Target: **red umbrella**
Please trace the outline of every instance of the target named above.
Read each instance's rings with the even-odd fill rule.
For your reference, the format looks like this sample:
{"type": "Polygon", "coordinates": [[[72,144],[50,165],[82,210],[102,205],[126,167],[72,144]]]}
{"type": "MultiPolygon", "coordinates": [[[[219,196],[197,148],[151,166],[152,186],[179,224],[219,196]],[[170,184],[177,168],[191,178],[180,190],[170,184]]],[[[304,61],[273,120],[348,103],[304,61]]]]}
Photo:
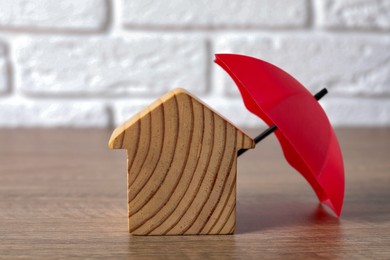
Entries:
{"type": "MultiPolygon", "coordinates": [[[[320,201],[327,205],[339,216],[342,208],[344,195],[344,169],[342,156],[337,138],[331,125],[324,111],[316,100],[306,88],[290,75],[281,69],[269,63],[252,57],[233,54],[216,54],[216,62],[232,77],[239,89],[247,109],[261,118],[271,127],[258,137],[258,141],[274,131],[280,143],[286,158],[290,165],[300,172],[313,188],[320,201]]],[[[318,94],[317,99],[326,94],[326,90],[318,94]]]]}

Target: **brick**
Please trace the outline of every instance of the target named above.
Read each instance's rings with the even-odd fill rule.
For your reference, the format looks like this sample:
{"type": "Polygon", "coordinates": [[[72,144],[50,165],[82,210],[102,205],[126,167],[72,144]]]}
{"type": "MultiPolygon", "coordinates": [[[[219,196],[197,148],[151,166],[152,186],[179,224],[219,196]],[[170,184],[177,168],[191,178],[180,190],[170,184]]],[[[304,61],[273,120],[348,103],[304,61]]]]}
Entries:
{"type": "Polygon", "coordinates": [[[372,0],[368,1],[364,0],[345,0],[341,1],[333,0],[316,0],[318,23],[322,27],[334,29],[353,29],[376,30],[390,30],[390,1],[386,0],[372,0]]]}
{"type": "Polygon", "coordinates": [[[206,49],[202,38],[185,35],[149,35],[129,35],[125,37],[104,38],[98,37],[79,38],[75,37],[37,37],[20,39],[16,45],[15,50],[17,78],[17,87],[28,94],[60,95],[64,94],[75,95],[122,95],[126,94],[156,96],[172,88],[179,87],[184,87],[195,93],[202,93],[206,91],[205,67],[206,49]]]}
{"type": "Polygon", "coordinates": [[[104,27],[107,22],[107,2],[104,0],[63,0],[59,1],[45,0],[0,0],[0,28],[17,28],[40,29],[59,29],[84,30],[95,30],[104,27]]]}
{"type": "MultiPolygon", "coordinates": [[[[329,95],[320,102],[328,116],[331,122],[335,126],[390,126],[390,99],[373,97],[336,97],[329,95]]],[[[209,106],[237,126],[244,128],[253,128],[266,127],[266,124],[256,116],[250,113],[244,106],[242,100],[234,98],[207,97],[200,98],[209,106]]],[[[133,100],[113,102],[114,122],[115,125],[120,125],[133,115],[140,111],[152,102],[152,99],[138,99],[133,100]]]]}
{"type": "MultiPolygon", "coordinates": [[[[250,36],[221,36],[217,41],[214,48],[216,53],[231,52],[254,56],[270,62],[284,69],[296,78],[314,93],[325,86],[332,94],[377,96],[390,93],[390,40],[390,36],[371,36],[361,37],[357,35],[317,35],[301,33],[301,34],[270,35],[254,34],[250,36]]],[[[225,88],[230,95],[239,95],[237,90],[229,76],[218,67],[214,65],[215,71],[214,88],[225,88]]]]}
{"type": "Polygon", "coordinates": [[[151,1],[153,0],[147,0],[143,1],[123,1],[123,19],[126,26],[133,27],[155,27],[184,28],[199,27],[203,28],[224,27],[266,27],[279,28],[303,27],[307,24],[308,16],[307,0],[251,0],[233,1],[215,0],[211,1],[205,0],[191,1],[169,0],[151,1]]]}
{"type": "Polygon", "coordinates": [[[327,97],[321,102],[332,124],[336,126],[390,126],[390,99],[380,98],[371,98],[357,97],[353,98],[333,97],[327,97]]]}
{"type": "Polygon", "coordinates": [[[86,102],[49,100],[26,100],[19,98],[9,98],[0,100],[0,126],[3,127],[108,127],[110,122],[108,111],[103,103],[84,101],[86,102]]]}
{"type": "Polygon", "coordinates": [[[8,91],[8,81],[7,79],[8,77],[7,72],[8,74],[7,67],[7,62],[6,45],[0,42],[0,94],[4,93],[8,91]]]}

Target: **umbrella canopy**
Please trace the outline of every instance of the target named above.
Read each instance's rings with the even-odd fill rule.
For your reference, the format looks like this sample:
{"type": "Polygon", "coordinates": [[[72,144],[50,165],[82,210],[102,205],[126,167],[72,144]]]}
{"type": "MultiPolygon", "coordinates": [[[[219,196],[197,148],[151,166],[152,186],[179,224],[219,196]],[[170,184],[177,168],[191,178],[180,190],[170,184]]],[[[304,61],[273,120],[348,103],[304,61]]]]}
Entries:
{"type": "Polygon", "coordinates": [[[247,109],[265,121],[269,126],[276,125],[277,129],[275,133],[282,147],[284,155],[290,165],[300,172],[313,188],[320,201],[327,205],[339,216],[342,208],[344,195],[344,169],[342,156],[338,141],[333,129],[323,109],[307,89],[289,74],[281,69],[269,63],[252,57],[234,54],[216,54],[216,62],[232,77],[239,89],[247,109]]]}

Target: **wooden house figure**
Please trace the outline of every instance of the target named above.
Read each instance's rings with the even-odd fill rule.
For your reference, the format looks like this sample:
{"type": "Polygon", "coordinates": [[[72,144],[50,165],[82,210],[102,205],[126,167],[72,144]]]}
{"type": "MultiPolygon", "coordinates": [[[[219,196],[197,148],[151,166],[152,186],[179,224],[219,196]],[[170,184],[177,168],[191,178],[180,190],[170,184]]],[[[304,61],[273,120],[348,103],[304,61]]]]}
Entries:
{"type": "Polygon", "coordinates": [[[254,141],[244,133],[195,97],[181,88],[169,92],[114,130],[109,143],[111,149],[127,149],[128,185],[128,210],[129,232],[135,235],[226,234],[234,233],[236,221],[236,187],[237,151],[242,148],[249,149],[255,146],[254,141]]]}

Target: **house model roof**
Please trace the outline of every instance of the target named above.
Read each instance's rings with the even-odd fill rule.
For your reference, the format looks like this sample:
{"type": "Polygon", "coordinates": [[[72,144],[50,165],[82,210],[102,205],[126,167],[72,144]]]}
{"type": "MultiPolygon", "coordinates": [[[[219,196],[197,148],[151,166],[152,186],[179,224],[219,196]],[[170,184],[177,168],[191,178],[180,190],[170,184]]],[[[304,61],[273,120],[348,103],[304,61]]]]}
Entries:
{"type": "MultiPolygon", "coordinates": [[[[164,121],[176,120],[180,126],[176,128],[176,131],[193,131],[189,128],[189,124],[192,124],[193,128],[197,122],[190,123],[189,121],[196,121],[205,120],[210,122],[202,122],[205,123],[211,123],[216,121],[214,119],[206,120],[204,111],[211,112],[213,117],[222,119],[226,124],[235,128],[238,132],[242,133],[243,137],[240,144],[237,144],[237,147],[247,149],[256,147],[254,141],[241,130],[235,126],[228,120],[187,91],[179,88],[171,91],[158,99],[122,124],[115,129],[109,141],[109,147],[112,149],[128,149],[131,144],[126,136],[126,131],[132,128],[141,127],[140,120],[150,121],[147,128],[158,127],[157,125],[164,125],[164,121]],[[160,120],[153,119],[152,114],[158,109],[162,110],[162,116],[160,116],[160,120]],[[195,111],[198,111],[203,110],[196,119],[195,111]],[[192,120],[188,118],[192,116],[192,120]]],[[[143,129],[145,130],[151,133],[150,129],[143,129]]]]}

